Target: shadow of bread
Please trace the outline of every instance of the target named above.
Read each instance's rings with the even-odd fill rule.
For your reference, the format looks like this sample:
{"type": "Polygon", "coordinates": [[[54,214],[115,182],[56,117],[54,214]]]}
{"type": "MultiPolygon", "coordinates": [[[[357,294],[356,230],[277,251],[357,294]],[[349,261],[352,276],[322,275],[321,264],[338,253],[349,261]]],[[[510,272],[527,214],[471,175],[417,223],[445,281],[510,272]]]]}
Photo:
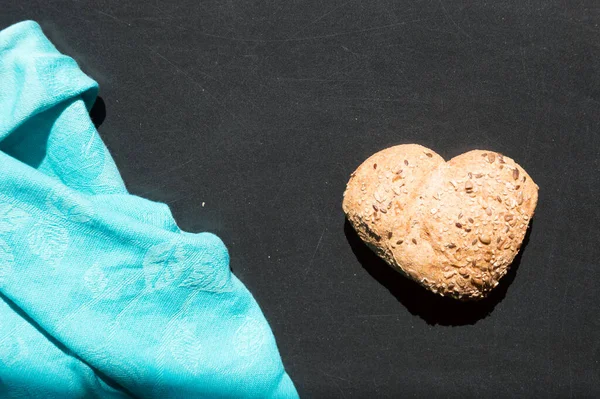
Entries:
{"type": "Polygon", "coordinates": [[[346,219],[344,227],[344,232],[353,252],[363,267],[369,274],[390,291],[413,315],[417,315],[432,325],[449,325],[453,326],[473,324],[489,315],[495,307],[505,296],[518,271],[522,254],[529,240],[529,236],[533,226],[533,219],[531,222],[519,252],[513,261],[507,273],[500,281],[497,287],[492,290],[487,297],[481,300],[464,302],[434,294],[409,278],[396,269],[390,266],[380,258],[360,239],[350,223],[346,219]]]}

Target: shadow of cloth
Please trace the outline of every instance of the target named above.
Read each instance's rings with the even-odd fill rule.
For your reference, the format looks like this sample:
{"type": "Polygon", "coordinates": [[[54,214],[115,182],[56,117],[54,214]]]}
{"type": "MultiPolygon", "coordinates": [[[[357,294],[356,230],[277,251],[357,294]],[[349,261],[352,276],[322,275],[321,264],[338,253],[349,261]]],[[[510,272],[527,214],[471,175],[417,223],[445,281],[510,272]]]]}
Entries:
{"type": "MultiPolygon", "coordinates": [[[[47,150],[49,135],[53,126],[61,113],[72,103],[72,101],[59,104],[36,115],[22,124],[0,143],[0,151],[4,152],[16,159],[34,168],[39,167],[47,155],[47,150]]],[[[89,116],[97,129],[106,118],[106,107],[104,102],[101,97],[97,97],[93,107],[89,112],[89,116]]]]}
{"type": "Polygon", "coordinates": [[[104,121],[106,117],[106,106],[104,100],[99,95],[96,100],[89,113],[89,115],[96,129],[98,129],[104,121]]]}
{"type": "Polygon", "coordinates": [[[519,252],[510,266],[507,273],[485,299],[477,301],[470,301],[464,302],[434,294],[389,265],[375,254],[359,237],[347,219],[344,226],[344,232],[353,252],[363,267],[369,274],[390,291],[413,315],[417,315],[431,325],[443,325],[456,326],[473,324],[489,315],[495,307],[505,296],[517,273],[521,261],[521,257],[529,240],[530,232],[533,226],[533,220],[530,225],[519,252]]]}

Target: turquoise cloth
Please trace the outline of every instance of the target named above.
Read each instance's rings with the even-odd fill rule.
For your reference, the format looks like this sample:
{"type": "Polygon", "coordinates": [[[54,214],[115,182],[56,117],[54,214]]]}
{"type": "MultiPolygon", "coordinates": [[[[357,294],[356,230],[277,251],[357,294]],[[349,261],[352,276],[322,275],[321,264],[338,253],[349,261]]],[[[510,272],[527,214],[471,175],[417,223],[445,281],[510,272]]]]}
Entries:
{"type": "Polygon", "coordinates": [[[180,231],[166,205],[152,202],[128,193],[110,155],[87,114],[97,95],[97,84],[80,70],[74,60],[59,53],[34,22],[26,21],[0,31],[0,397],[65,398],[246,398],[296,398],[295,388],[285,372],[271,330],[253,297],[230,271],[228,252],[218,237],[208,233],[192,234],[180,231]]]}

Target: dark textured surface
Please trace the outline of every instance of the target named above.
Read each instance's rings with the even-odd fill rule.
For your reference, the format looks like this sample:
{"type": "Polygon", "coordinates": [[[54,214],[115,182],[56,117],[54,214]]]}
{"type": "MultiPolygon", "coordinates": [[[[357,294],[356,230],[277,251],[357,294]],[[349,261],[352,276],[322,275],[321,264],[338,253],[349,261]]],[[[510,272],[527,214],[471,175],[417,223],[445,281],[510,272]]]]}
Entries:
{"type": "Polygon", "coordinates": [[[169,204],[182,229],[216,232],[230,248],[233,272],[252,290],[273,328],[287,369],[304,398],[425,397],[600,397],[600,249],[598,231],[600,224],[600,8],[597,1],[490,1],[475,5],[446,1],[139,1],[42,1],[4,0],[0,14],[0,28],[24,19],[36,19],[60,50],[74,57],[86,72],[100,83],[104,106],[93,116],[131,192],[169,204]],[[539,205],[525,250],[493,303],[464,307],[438,300],[376,262],[345,225],[340,201],[348,176],[368,155],[393,144],[420,142],[448,158],[474,148],[497,150],[517,160],[540,185],[539,205]]]}

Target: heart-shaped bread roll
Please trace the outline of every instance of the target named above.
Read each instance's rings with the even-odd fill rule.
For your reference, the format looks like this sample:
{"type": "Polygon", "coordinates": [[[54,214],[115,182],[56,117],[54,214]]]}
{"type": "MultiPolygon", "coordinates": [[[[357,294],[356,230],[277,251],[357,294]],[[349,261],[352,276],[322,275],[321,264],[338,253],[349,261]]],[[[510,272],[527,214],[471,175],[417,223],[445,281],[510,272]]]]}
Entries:
{"type": "Polygon", "coordinates": [[[381,151],[368,158],[351,176],[344,194],[343,210],[361,239],[386,262],[433,292],[463,300],[484,298],[505,274],[520,248],[537,203],[538,187],[527,173],[512,159],[491,151],[474,150],[458,156],[447,162],[435,152],[420,145],[411,144],[392,147],[381,151]]]}

